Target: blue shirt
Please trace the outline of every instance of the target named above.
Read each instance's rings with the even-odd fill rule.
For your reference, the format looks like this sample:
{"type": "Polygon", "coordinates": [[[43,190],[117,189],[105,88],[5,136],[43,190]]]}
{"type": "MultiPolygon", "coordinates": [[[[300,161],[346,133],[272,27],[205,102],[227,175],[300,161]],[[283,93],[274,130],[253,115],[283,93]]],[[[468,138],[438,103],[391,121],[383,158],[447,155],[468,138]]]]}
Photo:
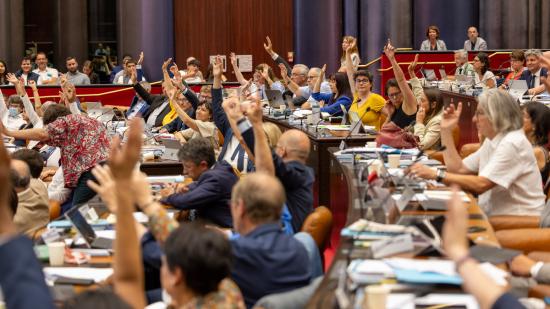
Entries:
{"type": "Polygon", "coordinates": [[[288,291],[308,285],[311,279],[308,256],[306,250],[302,244],[292,236],[286,235],[277,223],[262,224],[247,235],[231,240],[233,256],[232,278],[238,285],[243,295],[247,307],[251,308],[260,298],[266,295],[288,291]]]}
{"type": "Polygon", "coordinates": [[[344,105],[345,109],[348,111],[353,101],[347,96],[342,96],[338,97],[336,101],[333,101],[333,94],[321,93],[317,93],[313,93],[312,96],[315,100],[320,101],[322,100],[326,102],[325,106],[320,109],[320,111],[328,113],[332,116],[339,116],[343,114],[340,105],[344,105]]]}

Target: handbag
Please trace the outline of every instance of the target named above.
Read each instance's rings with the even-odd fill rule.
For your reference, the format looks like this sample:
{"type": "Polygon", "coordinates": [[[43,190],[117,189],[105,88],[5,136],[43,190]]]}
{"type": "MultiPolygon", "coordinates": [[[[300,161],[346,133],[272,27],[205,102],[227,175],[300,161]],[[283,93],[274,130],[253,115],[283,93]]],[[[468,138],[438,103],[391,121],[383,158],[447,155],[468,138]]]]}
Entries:
{"type": "Polygon", "coordinates": [[[416,138],[412,133],[401,128],[391,121],[389,121],[382,126],[380,130],[376,139],[377,146],[386,145],[397,149],[401,149],[418,148],[418,142],[416,138]]]}

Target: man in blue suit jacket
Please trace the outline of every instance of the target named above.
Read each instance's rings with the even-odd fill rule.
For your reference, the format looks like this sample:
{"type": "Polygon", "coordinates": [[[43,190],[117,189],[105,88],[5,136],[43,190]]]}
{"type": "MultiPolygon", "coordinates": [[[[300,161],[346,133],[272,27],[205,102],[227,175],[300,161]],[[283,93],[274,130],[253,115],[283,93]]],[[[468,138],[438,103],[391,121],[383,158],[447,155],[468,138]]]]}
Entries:
{"type": "Polygon", "coordinates": [[[232,227],[232,219],[229,207],[229,203],[231,196],[231,191],[238,178],[234,172],[232,166],[223,160],[216,162],[213,146],[209,140],[205,138],[195,138],[183,145],[178,154],[179,158],[182,162],[187,175],[195,181],[183,189],[184,192],[174,193],[160,201],[165,204],[171,205],[179,209],[195,209],[197,217],[211,222],[222,227],[232,227]]]}
{"type": "Polygon", "coordinates": [[[520,78],[522,80],[526,80],[528,87],[528,95],[536,95],[541,93],[545,91],[545,85],[541,82],[540,77],[547,77],[547,69],[542,67],[539,59],[542,55],[541,51],[537,49],[530,49],[525,52],[527,70],[524,70],[520,78]]]}

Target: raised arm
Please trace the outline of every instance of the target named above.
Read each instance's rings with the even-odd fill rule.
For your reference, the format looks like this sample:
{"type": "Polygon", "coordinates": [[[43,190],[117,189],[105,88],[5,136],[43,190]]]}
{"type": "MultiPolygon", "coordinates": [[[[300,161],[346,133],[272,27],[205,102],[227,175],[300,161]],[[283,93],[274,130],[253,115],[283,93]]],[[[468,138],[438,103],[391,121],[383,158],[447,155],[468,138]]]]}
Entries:
{"type": "Polygon", "coordinates": [[[254,136],[254,162],[257,172],[263,172],[275,176],[275,167],[273,162],[272,153],[267,140],[267,137],[263,128],[262,121],[262,115],[263,117],[262,109],[259,103],[253,102],[250,106],[247,111],[248,118],[252,125],[254,136]]]}
{"type": "Polygon", "coordinates": [[[29,81],[29,84],[31,87],[33,94],[34,105],[35,111],[39,117],[42,117],[43,115],[42,108],[42,104],[38,89],[36,86],[36,83],[33,81],[29,81]]]}
{"type": "Polygon", "coordinates": [[[388,44],[384,48],[384,52],[390,61],[392,65],[393,71],[401,92],[403,93],[403,110],[407,115],[411,115],[417,112],[417,101],[412,91],[408,85],[403,72],[395,58],[395,49],[389,41],[388,44]]]}
{"type": "Polygon", "coordinates": [[[272,43],[269,37],[270,36],[266,36],[266,43],[263,44],[266,51],[271,57],[275,62],[277,65],[282,64],[287,68],[287,73],[290,78],[291,71],[292,69],[290,66],[287,61],[286,61],[281,57],[273,51],[273,48],[272,43]]]}
{"type": "Polygon", "coordinates": [[[230,55],[230,59],[233,70],[238,82],[243,86],[247,84],[248,82],[244,77],[238,66],[237,60],[236,56],[234,52],[231,52],[230,55]]]}
{"type": "Polygon", "coordinates": [[[351,55],[352,51],[352,48],[356,45],[356,41],[353,42],[353,43],[349,45],[345,52],[346,73],[349,81],[350,89],[353,95],[356,93],[354,77],[355,69],[353,64],[351,55]]]}
{"type": "Polygon", "coordinates": [[[288,88],[294,95],[298,96],[302,96],[302,92],[299,85],[294,82],[289,76],[287,68],[284,64],[281,63],[277,66],[279,66],[281,74],[281,77],[284,82],[288,88]]]}
{"type": "Polygon", "coordinates": [[[120,148],[120,138],[115,138],[108,162],[115,180],[117,191],[116,199],[117,207],[117,216],[115,250],[117,253],[114,257],[114,282],[115,292],[124,300],[134,308],[144,308],[146,304],[145,294],[143,289],[144,283],[144,278],[140,244],[135,226],[135,221],[133,216],[134,206],[137,199],[133,195],[132,191],[127,189],[132,187],[132,176],[134,172],[135,166],[139,159],[141,150],[143,126],[142,121],[138,120],[134,120],[130,122],[128,138],[127,142],[120,148]]]}
{"type": "Polygon", "coordinates": [[[325,77],[326,68],[326,64],[324,64],[322,68],[319,76],[315,84],[312,92],[315,93],[319,93],[320,91],[320,87],[322,82],[324,81],[325,77]]]}
{"type": "MultiPolygon", "coordinates": [[[[184,123],[188,127],[198,132],[199,130],[195,120],[188,115],[179,105],[180,104],[173,104],[174,107],[179,117],[184,123]]],[[[183,92],[180,87],[183,85],[173,81],[171,82],[177,87],[176,89],[172,89],[168,92],[172,101],[172,102],[176,102],[177,97],[179,92],[181,91],[183,92]]]]}
{"type": "Polygon", "coordinates": [[[217,56],[213,64],[213,73],[214,77],[213,84],[211,91],[212,95],[212,100],[213,116],[214,122],[221,133],[225,136],[227,132],[231,127],[226,115],[222,107],[223,98],[222,91],[221,81],[222,69],[222,63],[220,58],[217,56]]]}

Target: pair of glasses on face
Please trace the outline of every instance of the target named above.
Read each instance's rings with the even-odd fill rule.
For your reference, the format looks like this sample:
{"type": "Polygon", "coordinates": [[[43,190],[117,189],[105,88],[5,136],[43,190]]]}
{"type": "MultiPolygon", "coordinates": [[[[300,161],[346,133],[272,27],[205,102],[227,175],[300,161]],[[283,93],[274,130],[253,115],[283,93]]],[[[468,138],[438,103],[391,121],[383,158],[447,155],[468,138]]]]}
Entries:
{"type": "Polygon", "coordinates": [[[356,81],[354,81],[358,84],[366,84],[370,82],[368,79],[356,79],[356,81]]]}
{"type": "Polygon", "coordinates": [[[396,93],[388,94],[388,96],[390,99],[394,99],[398,98],[401,93],[402,92],[398,92],[396,93]]]}

